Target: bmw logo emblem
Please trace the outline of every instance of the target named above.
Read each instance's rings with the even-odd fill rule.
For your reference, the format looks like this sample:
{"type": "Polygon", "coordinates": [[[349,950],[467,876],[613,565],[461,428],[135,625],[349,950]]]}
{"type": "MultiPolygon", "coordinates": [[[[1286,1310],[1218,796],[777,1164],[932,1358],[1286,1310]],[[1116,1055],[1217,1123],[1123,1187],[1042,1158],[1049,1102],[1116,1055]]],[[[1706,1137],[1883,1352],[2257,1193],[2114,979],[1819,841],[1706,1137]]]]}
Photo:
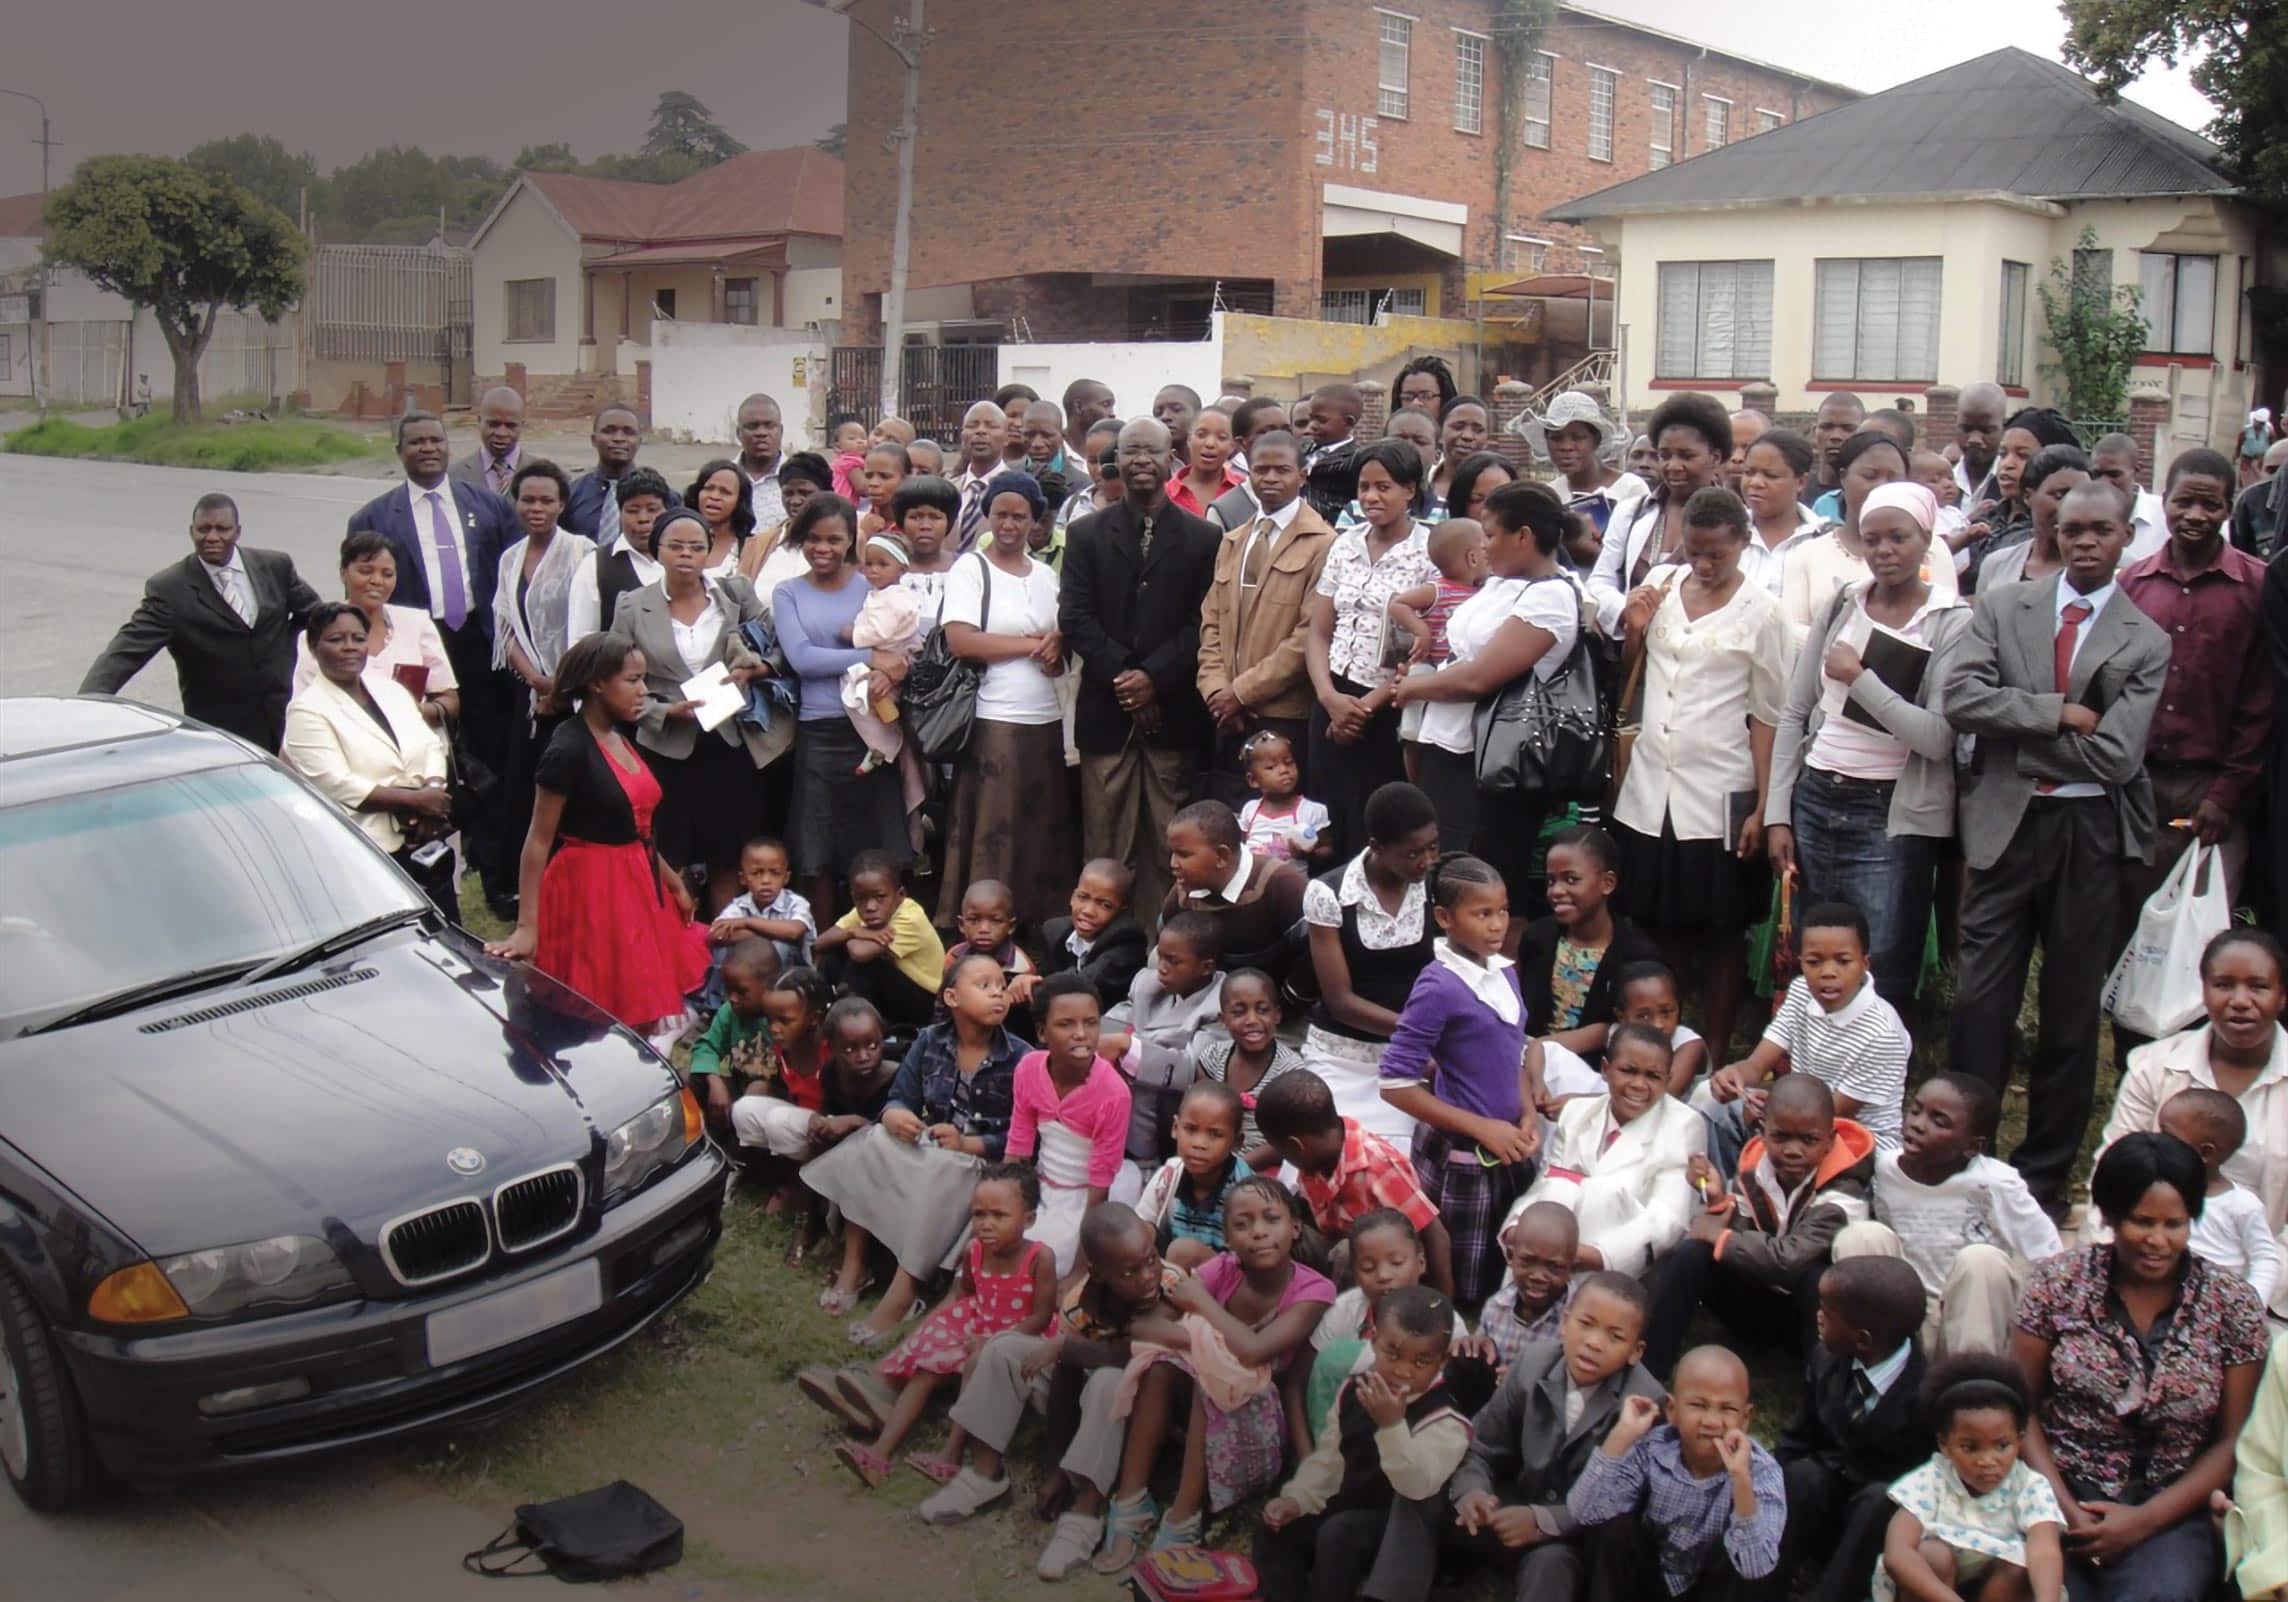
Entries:
{"type": "Polygon", "coordinates": [[[468,1177],[481,1173],[486,1168],[486,1159],[482,1153],[470,1147],[458,1147],[446,1154],[445,1161],[450,1170],[459,1176],[468,1177]]]}

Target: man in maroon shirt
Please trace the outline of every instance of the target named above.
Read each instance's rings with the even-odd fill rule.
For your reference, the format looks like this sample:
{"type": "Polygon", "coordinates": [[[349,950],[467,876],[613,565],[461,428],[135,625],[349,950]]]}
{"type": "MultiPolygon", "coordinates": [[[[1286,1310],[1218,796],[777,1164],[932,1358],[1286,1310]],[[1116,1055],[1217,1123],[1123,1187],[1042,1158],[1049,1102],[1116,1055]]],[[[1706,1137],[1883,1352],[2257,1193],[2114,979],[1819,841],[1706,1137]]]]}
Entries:
{"type": "MultiPolygon", "coordinates": [[[[2121,569],[2120,588],[2169,636],[2172,652],[2145,752],[2159,826],[2151,864],[2125,863],[2121,874],[2122,934],[2133,934],[2139,910],[2194,839],[2223,847],[2228,886],[2236,891],[2246,855],[2246,813],[2259,794],[2271,728],[2274,694],[2266,656],[2261,606],[2265,564],[2231,546],[2223,537],[2234,481],[2231,462],[2216,450],[2197,449],[2179,454],[2171,464],[2163,503],[2170,536],[2158,551],[2121,569]]],[[[2125,1047],[2117,1028],[2117,1061],[2125,1047]]]]}

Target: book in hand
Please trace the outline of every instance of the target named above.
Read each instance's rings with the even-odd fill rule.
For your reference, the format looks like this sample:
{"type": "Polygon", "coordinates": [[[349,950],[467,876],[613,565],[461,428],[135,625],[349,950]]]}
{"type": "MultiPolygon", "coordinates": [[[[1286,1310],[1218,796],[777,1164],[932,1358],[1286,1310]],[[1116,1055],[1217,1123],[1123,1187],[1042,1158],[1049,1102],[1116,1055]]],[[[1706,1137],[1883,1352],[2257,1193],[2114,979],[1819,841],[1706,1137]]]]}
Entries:
{"type": "MultiPolygon", "coordinates": [[[[1917,701],[1931,656],[1929,649],[1877,624],[1860,652],[1863,668],[1908,702],[1917,701]]],[[[1842,715],[1864,726],[1879,730],[1884,728],[1879,719],[1856,700],[1846,696],[1842,715]]]]}
{"type": "Polygon", "coordinates": [[[1725,829],[1724,846],[1727,853],[1736,852],[1744,827],[1752,816],[1760,818],[1759,795],[1755,789],[1727,792],[1725,799],[1725,829]]]}
{"type": "Polygon", "coordinates": [[[429,671],[426,663],[397,663],[391,670],[395,680],[418,702],[424,697],[429,671]]]}

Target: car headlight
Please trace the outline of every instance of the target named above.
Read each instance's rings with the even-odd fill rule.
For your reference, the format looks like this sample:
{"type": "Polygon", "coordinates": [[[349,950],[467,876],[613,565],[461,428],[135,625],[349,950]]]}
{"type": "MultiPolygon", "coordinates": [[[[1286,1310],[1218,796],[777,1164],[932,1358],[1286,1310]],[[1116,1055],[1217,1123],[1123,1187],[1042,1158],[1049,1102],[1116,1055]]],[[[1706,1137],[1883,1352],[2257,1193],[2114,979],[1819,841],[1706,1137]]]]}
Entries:
{"type": "Polygon", "coordinates": [[[605,1204],[640,1187],[659,1171],[681,1159],[690,1144],[700,1136],[697,1103],[689,1091],[677,1091],[623,1123],[607,1137],[603,1175],[605,1204]]]}
{"type": "Polygon", "coordinates": [[[300,1235],[282,1235],[252,1242],[185,1253],[161,1260],[157,1266],[194,1316],[217,1317],[264,1306],[295,1306],[333,1299],[354,1291],[354,1282],[333,1249],[322,1239],[300,1235]]]}

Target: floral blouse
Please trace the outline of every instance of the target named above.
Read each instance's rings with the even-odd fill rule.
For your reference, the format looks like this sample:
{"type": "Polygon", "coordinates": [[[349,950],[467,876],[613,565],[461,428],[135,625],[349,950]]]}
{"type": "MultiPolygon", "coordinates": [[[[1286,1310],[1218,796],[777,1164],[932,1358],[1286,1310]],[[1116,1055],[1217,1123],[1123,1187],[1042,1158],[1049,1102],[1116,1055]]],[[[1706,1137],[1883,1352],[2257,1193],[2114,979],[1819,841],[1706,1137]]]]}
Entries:
{"type": "Polygon", "coordinates": [[[2181,1475],[2214,1438],[2226,1368],[2265,1362],[2268,1343],[2262,1305],[2246,1281],[2214,1270],[2187,1252],[2176,1299],[2141,1342],[2112,1292],[2113,1248],[2097,1244],[2050,1258],[2033,1268],[2017,1310],[2017,1329],[2050,1345],[2050,1390],[2040,1420],[2060,1470],[2078,1495],[2136,1501],[2181,1475]]]}
{"type": "Polygon", "coordinates": [[[1356,685],[1371,685],[1380,677],[1389,598],[1402,591],[1434,582],[1439,575],[1428,554],[1428,527],[1417,521],[1407,536],[1384,551],[1379,559],[1370,558],[1368,543],[1371,530],[1362,528],[1340,535],[1329,549],[1315,593],[1334,602],[1334,620],[1329,646],[1329,672],[1356,685]]]}

